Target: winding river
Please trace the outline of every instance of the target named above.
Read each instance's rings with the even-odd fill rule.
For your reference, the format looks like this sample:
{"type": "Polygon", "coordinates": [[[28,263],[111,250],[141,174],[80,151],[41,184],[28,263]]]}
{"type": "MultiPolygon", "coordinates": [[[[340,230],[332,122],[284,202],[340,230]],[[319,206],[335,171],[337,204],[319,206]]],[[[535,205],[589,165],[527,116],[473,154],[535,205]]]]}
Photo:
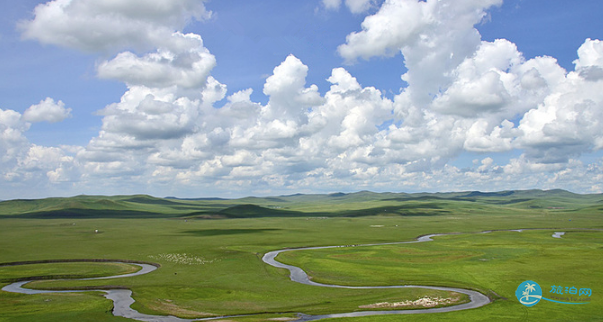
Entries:
{"type": "MultiPolygon", "coordinates": [[[[322,315],[312,315],[298,314],[298,322],[313,321],[330,318],[353,317],[380,315],[407,314],[419,314],[449,312],[478,308],[488,304],[492,301],[483,294],[472,290],[457,288],[411,285],[377,286],[347,286],[317,283],[311,280],[305,271],[298,267],[284,264],[275,259],[281,253],[290,251],[324,249],[346,247],[359,247],[416,243],[432,241],[435,236],[455,235],[460,233],[447,233],[445,234],[434,234],[421,236],[413,241],[355,245],[311,247],[286,249],[268,252],[262,258],[263,262],[274,267],[290,270],[290,279],[298,283],[320,287],[355,289],[381,289],[404,288],[417,288],[456,292],[468,295],[470,299],[468,303],[446,307],[410,310],[370,311],[361,311],[322,315]]],[[[169,322],[202,321],[236,317],[237,316],[225,316],[197,319],[184,319],[173,316],[166,316],[143,314],[130,307],[135,301],[132,297],[132,291],[127,289],[93,290],[70,290],[58,291],[29,289],[24,287],[29,281],[19,281],[3,287],[1,291],[28,294],[67,293],[96,291],[105,293],[105,297],[113,301],[114,305],[113,315],[140,321],[153,322],[169,322]]],[[[128,264],[139,266],[140,270],[134,273],[114,276],[80,279],[78,280],[92,280],[121,278],[137,276],[149,273],[157,269],[157,266],[142,263],[128,262],[128,264]]],[[[555,232],[551,237],[560,238],[565,232],[555,232]]],[[[525,229],[517,229],[513,230],[497,230],[500,231],[513,231],[520,232],[525,229]]],[[[480,233],[489,233],[494,231],[487,230],[480,233]]]]}

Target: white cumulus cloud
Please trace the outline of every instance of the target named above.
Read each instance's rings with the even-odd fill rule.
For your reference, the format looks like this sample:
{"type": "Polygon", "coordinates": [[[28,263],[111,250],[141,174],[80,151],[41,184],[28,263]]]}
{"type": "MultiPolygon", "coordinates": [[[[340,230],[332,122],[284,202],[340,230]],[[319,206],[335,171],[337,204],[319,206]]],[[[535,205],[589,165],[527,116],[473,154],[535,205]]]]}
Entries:
{"type": "Polygon", "coordinates": [[[14,161],[28,146],[28,140],[23,133],[29,129],[30,124],[23,122],[21,113],[11,110],[4,110],[0,109],[0,162],[5,165],[14,161]]]}
{"type": "Polygon", "coordinates": [[[150,87],[164,87],[177,86],[187,89],[198,89],[204,87],[211,70],[215,67],[216,63],[215,57],[204,47],[201,37],[195,34],[187,34],[175,33],[170,36],[183,43],[173,49],[161,48],[154,52],[140,57],[131,52],[125,52],[118,54],[113,60],[102,62],[98,67],[98,77],[116,79],[122,81],[129,85],[140,85],[150,87]]]}
{"type": "MultiPolygon", "coordinates": [[[[65,182],[77,178],[77,167],[69,148],[45,147],[30,143],[25,134],[30,127],[30,123],[24,120],[26,114],[22,115],[16,111],[0,109],[0,180],[4,181],[1,191],[6,194],[12,189],[17,189],[26,186],[45,186],[45,183],[52,184],[65,182]]],[[[36,121],[47,121],[52,120],[45,112],[39,118],[34,114],[28,116],[36,121]]],[[[45,101],[52,102],[51,98],[45,101]]],[[[54,103],[50,105],[57,106],[54,103]]]]}
{"type": "Polygon", "coordinates": [[[61,101],[56,102],[51,98],[47,98],[38,104],[30,106],[23,114],[23,121],[30,122],[34,123],[39,122],[44,122],[54,123],[63,121],[67,118],[71,117],[71,108],[65,108],[65,104],[61,101]]]}
{"type": "Polygon", "coordinates": [[[22,30],[24,38],[37,40],[43,43],[52,44],[91,52],[102,51],[111,51],[134,47],[139,48],[150,48],[171,42],[170,36],[175,30],[180,30],[192,19],[206,19],[212,14],[204,8],[204,1],[192,0],[131,0],[127,1],[107,0],[55,0],[36,6],[33,19],[21,21],[18,26],[22,30]]]}
{"type": "MultiPolygon", "coordinates": [[[[553,57],[544,56],[526,59],[517,46],[508,40],[483,41],[475,25],[482,21],[491,7],[500,5],[503,0],[385,0],[377,12],[364,18],[360,31],[350,33],[337,51],[348,64],[377,56],[400,55],[401,91],[391,98],[376,87],[364,86],[345,68],[334,68],[327,80],[332,85],[321,92],[317,85],[307,83],[310,67],[292,53],[274,68],[262,87],[267,103],[253,102],[251,88],[232,93],[211,74],[218,61],[205,46],[200,35],[182,32],[188,21],[209,17],[203,1],[183,0],[167,1],[57,0],[36,6],[33,19],[19,23],[25,38],[79,50],[104,53],[97,66],[98,77],[123,82],[128,86],[121,99],[97,112],[102,118],[99,133],[83,147],[47,147],[31,144],[24,135],[32,122],[58,122],[72,115],[63,102],[48,98],[21,113],[0,109],[0,172],[6,182],[29,182],[43,178],[52,185],[75,181],[82,188],[112,187],[173,186],[179,191],[202,186],[210,191],[238,189],[274,193],[338,189],[391,189],[430,190],[546,188],[564,185],[588,191],[603,188],[587,179],[603,177],[603,159],[587,165],[578,160],[582,154],[603,150],[603,45],[599,40],[587,39],[579,49],[574,71],[566,72],[553,57]],[[467,152],[483,155],[466,169],[453,166],[451,161],[467,152]],[[510,160],[496,158],[497,153],[513,154],[510,160]]],[[[344,5],[353,13],[365,13],[380,2],[368,0],[322,0],[325,9],[336,9],[344,5]]]]}

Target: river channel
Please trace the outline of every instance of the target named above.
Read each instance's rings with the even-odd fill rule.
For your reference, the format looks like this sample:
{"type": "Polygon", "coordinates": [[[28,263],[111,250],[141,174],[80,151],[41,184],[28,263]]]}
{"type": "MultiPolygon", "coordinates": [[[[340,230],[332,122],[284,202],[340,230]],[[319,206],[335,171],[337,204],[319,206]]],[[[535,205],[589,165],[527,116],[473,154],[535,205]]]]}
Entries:
{"type": "MultiPolygon", "coordinates": [[[[435,236],[455,235],[460,233],[422,235],[413,241],[357,245],[312,247],[285,249],[268,252],[262,258],[263,262],[274,267],[290,270],[290,277],[291,281],[307,285],[321,287],[355,289],[383,289],[406,288],[417,288],[458,292],[469,296],[470,302],[463,304],[444,307],[412,310],[366,311],[320,315],[314,315],[298,314],[297,322],[313,321],[330,318],[355,317],[382,315],[409,314],[420,314],[450,312],[478,308],[488,304],[492,301],[483,294],[472,290],[457,288],[411,285],[373,286],[347,286],[317,283],[311,280],[304,270],[298,267],[284,264],[275,259],[282,252],[348,247],[360,247],[416,243],[432,241],[435,236]]],[[[29,281],[19,281],[3,287],[2,291],[25,294],[71,293],[96,291],[105,293],[105,297],[114,302],[113,315],[139,321],[152,322],[170,322],[203,321],[235,317],[237,316],[225,316],[197,319],[184,319],[173,316],[166,316],[143,314],[130,307],[135,301],[132,297],[132,291],[127,289],[93,290],[64,290],[60,291],[28,289],[24,287],[29,281]]],[[[139,266],[140,270],[134,273],[114,276],[80,279],[78,280],[93,280],[132,277],[150,273],[158,268],[156,266],[140,263],[128,262],[128,264],[139,266]]],[[[552,237],[560,238],[565,232],[555,232],[552,237]]],[[[520,232],[524,229],[500,230],[520,232]]],[[[489,233],[493,231],[484,231],[480,233],[489,233]]]]}

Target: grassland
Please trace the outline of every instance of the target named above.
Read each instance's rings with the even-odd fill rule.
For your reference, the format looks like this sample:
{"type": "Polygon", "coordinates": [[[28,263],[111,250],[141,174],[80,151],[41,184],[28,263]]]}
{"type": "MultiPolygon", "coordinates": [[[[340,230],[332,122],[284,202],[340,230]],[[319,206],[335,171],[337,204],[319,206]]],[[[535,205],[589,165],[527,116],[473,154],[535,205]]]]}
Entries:
{"type": "MultiPolygon", "coordinates": [[[[185,318],[235,314],[257,314],[235,320],[258,321],[276,317],[293,317],[294,313],[319,314],[356,311],[360,306],[380,302],[391,302],[428,296],[448,296],[423,290],[362,290],[328,289],[297,284],[288,280],[288,272],[265,265],[260,259],[265,252],[290,247],[378,243],[411,240],[422,234],[526,228],[548,228],[552,230],[442,236],[429,243],[292,252],[283,253],[279,259],[301,266],[317,280],[348,285],[369,285],[416,284],[453,286],[476,289],[492,296],[495,302],[477,310],[417,316],[404,316],[405,320],[465,321],[508,320],[597,321],[603,311],[601,273],[603,232],[574,231],[569,228],[603,228],[601,195],[577,195],[562,191],[513,191],[487,194],[474,192],[442,194],[376,194],[368,192],[327,195],[302,195],[232,200],[189,200],[163,199],[146,196],[86,196],[37,200],[19,200],[0,203],[0,263],[20,261],[93,258],[158,262],[162,267],[151,274],[118,280],[78,281],[39,281],[35,287],[123,286],[133,290],[136,310],[153,314],[174,314],[185,318]],[[576,306],[542,302],[532,308],[523,307],[514,297],[516,287],[526,279],[537,281],[547,293],[552,285],[588,287],[593,291],[591,304],[576,306]],[[552,231],[568,231],[562,239],[551,238],[552,231]]],[[[115,321],[126,320],[111,315],[111,302],[94,293],[29,295],[0,292],[0,321],[115,321]]],[[[87,263],[82,267],[54,264],[0,267],[0,286],[20,277],[58,275],[109,275],[129,268],[87,263]]],[[[401,317],[382,316],[366,318],[340,319],[336,321],[390,321],[401,317]]]]}
{"type": "Polygon", "coordinates": [[[7,283],[11,282],[27,280],[73,279],[99,277],[121,275],[132,273],[138,270],[138,268],[124,263],[109,263],[87,262],[46,263],[39,263],[33,262],[31,263],[13,263],[9,265],[0,266],[0,276],[2,276],[1,282],[7,283]]]}

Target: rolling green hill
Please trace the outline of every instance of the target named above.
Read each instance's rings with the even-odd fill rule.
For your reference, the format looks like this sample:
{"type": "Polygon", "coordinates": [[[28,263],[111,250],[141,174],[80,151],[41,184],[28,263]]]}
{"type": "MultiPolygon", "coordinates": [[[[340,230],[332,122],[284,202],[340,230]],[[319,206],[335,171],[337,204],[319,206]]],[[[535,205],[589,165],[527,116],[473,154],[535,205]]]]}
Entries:
{"type": "Polygon", "coordinates": [[[377,215],[422,216],[431,216],[473,211],[492,212],[511,209],[521,210],[564,211],[601,211],[603,207],[603,194],[581,195],[562,190],[522,190],[518,191],[484,192],[475,191],[443,193],[377,193],[366,191],[351,193],[342,193],[307,195],[301,194],[263,198],[251,197],[236,199],[196,199],[158,198],[146,195],[114,196],[78,196],[66,198],[54,198],[27,200],[12,200],[0,202],[0,217],[43,218],[194,218],[201,219],[224,218],[287,217],[329,216],[346,216],[351,217],[377,215]]]}

